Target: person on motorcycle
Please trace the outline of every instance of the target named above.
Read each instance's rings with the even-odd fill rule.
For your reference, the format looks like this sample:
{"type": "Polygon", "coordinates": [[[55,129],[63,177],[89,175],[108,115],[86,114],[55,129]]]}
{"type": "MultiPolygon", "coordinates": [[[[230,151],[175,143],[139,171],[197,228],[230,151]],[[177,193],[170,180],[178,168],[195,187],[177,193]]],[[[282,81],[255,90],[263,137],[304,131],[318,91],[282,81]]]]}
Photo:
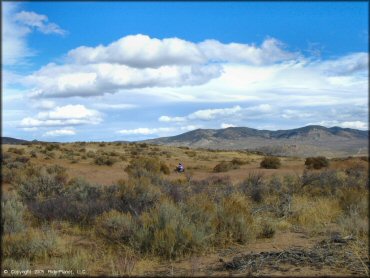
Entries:
{"type": "Polygon", "coordinates": [[[184,172],[185,170],[183,165],[181,164],[183,163],[179,163],[177,167],[177,171],[180,172],[184,172]]]}

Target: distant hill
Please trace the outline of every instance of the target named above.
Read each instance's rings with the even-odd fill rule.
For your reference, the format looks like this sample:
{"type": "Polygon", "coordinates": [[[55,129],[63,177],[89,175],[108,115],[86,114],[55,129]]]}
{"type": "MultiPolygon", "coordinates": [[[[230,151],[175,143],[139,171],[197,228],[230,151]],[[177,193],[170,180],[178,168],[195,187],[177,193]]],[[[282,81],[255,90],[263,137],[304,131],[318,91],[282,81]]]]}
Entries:
{"type": "Polygon", "coordinates": [[[1,143],[4,144],[22,144],[31,143],[31,141],[24,140],[22,139],[18,139],[10,137],[1,137],[1,143]]]}
{"type": "Polygon", "coordinates": [[[199,148],[224,149],[228,150],[233,149],[244,149],[261,151],[268,154],[278,155],[299,156],[325,155],[329,157],[338,156],[361,155],[367,155],[368,151],[368,131],[363,131],[354,129],[335,127],[328,128],[317,125],[313,125],[295,129],[271,131],[269,130],[261,130],[245,127],[231,127],[223,129],[198,129],[175,136],[146,140],[144,142],[161,145],[184,146],[199,148]]]}

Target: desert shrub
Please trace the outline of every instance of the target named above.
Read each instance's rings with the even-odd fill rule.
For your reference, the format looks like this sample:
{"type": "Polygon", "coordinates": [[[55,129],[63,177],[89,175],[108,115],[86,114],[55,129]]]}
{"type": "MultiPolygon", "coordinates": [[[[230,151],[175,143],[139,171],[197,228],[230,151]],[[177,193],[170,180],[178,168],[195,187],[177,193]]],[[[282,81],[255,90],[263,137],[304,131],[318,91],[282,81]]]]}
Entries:
{"type": "Polygon", "coordinates": [[[32,150],[30,153],[30,156],[33,158],[37,158],[37,154],[36,151],[32,150]]]}
{"type": "Polygon", "coordinates": [[[340,190],[340,191],[337,195],[339,198],[341,207],[345,213],[348,213],[352,211],[356,211],[361,212],[363,217],[366,214],[367,210],[367,193],[363,191],[365,190],[360,190],[353,188],[344,188],[340,190]]]}
{"type": "Polygon", "coordinates": [[[170,174],[170,169],[166,163],[164,162],[160,162],[160,170],[163,174],[168,175],[170,174]]]}
{"type": "Polygon", "coordinates": [[[107,145],[104,143],[99,143],[99,145],[97,146],[101,147],[105,147],[107,145]]]}
{"type": "Polygon", "coordinates": [[[197,153],[194,151],[185,151],[185,155],[186,154],[190,157],[195,157],[197,153]]]}
{"type": "Polygon", "coordinates": [[[23,148],[18,148],[10,147],[8,150],[8,152],[13,153],[19,155],[24,155],[25,153],[25,149],[23,148]]]}
{"type": "Polygon", "coordinates": [[[330,166],[329,165],[329,161],[326,157],[322,156],[317,156],[319,157],[310,157],[306,158],[305,162],[305,166],[309,169],[319,169],[330,166]]]}
{"type": "Polygon", "coordinates": [[[269,157],[266,157],[261,161],[260,166],[261,168],[270,169],[277,169],[281,167],[281,163],[280,158],[271,156],[267,156],[269,157]]]}
{"type": "Polygon", "coordinates": [[[217,205],[208,195],[204,194],[198,194],[190,197],[188,201],[182,205],[182,209],[189,218],[196,226],[198,231],[205,235],[209,236],[204,237],[205,245],[208,245],[214,242],[217,231],[218,224],[217,211],[217,205]]]}
{"type": "Polygon", "coordinates": [[[5,183],[13,183],[13,180],[14,182],[18,171],[16,169],[5,167],[7,168],[2,168],[2,174],[1,172],[2,182],[5,183]]]}
{"type": "Polygon", "coordinates": [[[111,166],[116,162],[118,161],[116,159],[106,155],[98,155],[100,156],[96,156],[94,162],[97,165],[104,165],[111,166]]]}
{"type": "Polygon", "coordinates": [[[250,206],[248,201],[245,197],[235,194],[222,200],[222,202],[218,209],[218,227],[217,236],[220,241],[224,243],[231,242],[246,243],[254,237],[253,218],[250,210],[250,206]]]}
{"type": "Polygon", "coordinates": [[[339,171],[326,169],[319,172],[313,171],[309,171],[305,170],[301,178],[301,182],[305,192],[307,192],[312,195],[332,195],[336,193],[338,189],[344,187],[346,184],[345,174],[339,171]]]}
{"type": "MultiPolygon", "coordinates": [[[[62,193],[65,184],[66,176],[60,172],[53,172],[49,173],[45,168],[42,168],[39,173],[26,178],[20,181],[16,188],[21,198],[26,202],[35,200],[36,198],[43,199],[58,196],[62,193]]],[[[48,168],[50,172],[50,168],[48,168]]]]}
{"type": "Polygon", "coordinates": [[[150,174],[159,174],[161,170],[161,165],[157,158],[142,157],[138,157],[140,158],[135,158],[131,160],[130,164],[125,168],[125,170],[131,177],[135,177],[138,178],[143,176],[147,176],[148,172],[150,174]]]}
{"type": "Polygon", "coordinates": [[[200,249],[204,243],[203,238],[204,240],[205,235],[198,231],[193,223],[182,213],[181,209],[172,202],[165,200],[146,214],[145,212],[140,218],[141,227],[136,235],[136,241],[137,247],[144,252],[150,252],[165,258],[174,258],[195,252],[200,249]]]}
{"type": "Polygon", "coordinates": [[[210,176],[202,180],[192,180],[190,183],[191,191],[196,194],[200,193],[204,193],[211,197],[214,201],[219,202],[223,198],[230,195],[236,191],[235,187],[232,183],[230,176],[210,176]]]}
{"type": "Polygon", "coordinates": [[[364,188],[368,188],[369,186],[368,172],[366,167],[360,163],[356,163],[344,170],[347,175],[347,179],[346,182],[347,186],[351,187],[364,188]]]}
{"type": "Polygon", "coordinates": [[[190,196],[189,188],[188,188],[181,184],[177,182],[163,181],[160,185],[161,191],[166,195],[171,198],[174,202],[178,203],[186,200],[188,196],[189,194],[190,196]]]}
{"type": "Polygon", "coordinates": [[[141,143],[137,145],[142,148],[147,148],[148,146],[148,144],[146,143],[141,143]]]}
{"type": "Polygon", "coordinates": [[[113,194],[108,194],[108,189],[103,190],[101,187],[89,184],[89,183],[81,179],[72,179],[61,194],[57,196],[43,200],[37,200],[28,203],[28,207],[35,217],[43,221],[60,220],[67,220],[75,223],[86,224],[91,223],[96,216],[115,208],[118,207],[118,197],[113,194]]]}
{"type": "Polygon", "coordinates": [[[241,158],[233,158],[231,161],[232,164],[235,165],[240,165],[238,166],[244,165],[249,163],[248,161],[240,159],[241,158]]]}
{"type": "Polygon", "coordinates": [[[321,231],[327,224],[334,223],[341,214],[341,209],[337,198],[319,197],[314,199],[308,196],[293,196],[292,205],[292,213],[291,220],[293,224],[297,224],[304,228],[313,233],[317,233],[321,231]]]}
{"type": "Polygon", "coordinates": [[[96,233],[111,241],[117,241],[122,242],[127,244],[131,240],[132,240],[135,233],[137,229],[137,226],[135,222],[130,213],[122,213],[114,210],[106,212],[101,215],[96,219],[95,224],[96,233]]]}
{"type": "Polygon", "coordinates": [[[17,234],[4,235],[3,240],[3,253],[4,257],[11,258],[17,260],[24,258],[29,258],[27,259],[33,260],[36,258],[44,257],[46,253],[46,255],[52,255],[57,248],[57,236],[53,230],[42,231],[37,229],[29,229],[17,234]]]}
{"type": "Polygon", "coordinates": [[[272,224],[268,223],[264,223],[262,227],[262,229],[259,235],[257,236],[260,238],[272,238],[275,234],[276,231],[274,226],[272,224]]]}
{"type": "Polygon", "coordinates": [[[161,192],[159,188],[153,185],[148,181],[141,180],[140,182],[130,180],[132,181],[127,182],[123,180],[118,181],[119,191],[118,195],[121,201],[120,204],[121,205],[120,210],[123,211],[129,211],[133,214],[137,216],[143,211],[147,210],[154,206],[159,200],[161,196],[161,192]]]}
{"type": "Polygon", "coordinates": [[[369,232],[368,217],[362,217],[358,210],[354,209],[352,209],[346,214],[340,216],[338,220],[338,223],[343,233],[347,235],[351,235],[357,238],[362,237],[368,238],[369,232]]]}
{"type": "Polygon", "coordinates": [[[94,152],[90,150],[90,151],[87,152],[86,155],[88,158],[94,158],[96,154],[94,153],[96,152],[94,152]]]}
{"type": "Polygon", "coordinates": [[[267,191],[263,178],[263,174],[261,173],[255,172],[257,173],[250,173],[246,179],[239,184],[239,188],[242,193],[246,195],[251,197],[255,202],[261,202],[263,199],[267,191]]]}
{"type": "Polygon", "coordinates": [[[49,152],[53,151],[54,150],[59,150],[60,148],[61,147],[57,144],[48,144],[45,146],[45,150],[49,152]]]}
{"type": "Polygon", "coordinates": [[[1,221],[4,234],[9,234],[21,232],[21,231],[26,229],[26,225],[23,218],[25,213],[26,208],[25,207],[19,199],[18,201],[17,195],[11,194],[6,200],[2,200],[1,204],[2,212],[2,217],[1,221]]]}
{"type": "Polygon", "coordinates": [[[213,168],[213,172],[217,173],[220,172],[226,172],[232,169],[233,169],[233,164],[229,162],[223,161],[222,161],[213,168]]]}
{"type": "Polygon", "coordinates": [[[25,164],[26,163],[30,160],[30,158],[25,156],[19,156],[15,158],[15,161],[25,164]]]}

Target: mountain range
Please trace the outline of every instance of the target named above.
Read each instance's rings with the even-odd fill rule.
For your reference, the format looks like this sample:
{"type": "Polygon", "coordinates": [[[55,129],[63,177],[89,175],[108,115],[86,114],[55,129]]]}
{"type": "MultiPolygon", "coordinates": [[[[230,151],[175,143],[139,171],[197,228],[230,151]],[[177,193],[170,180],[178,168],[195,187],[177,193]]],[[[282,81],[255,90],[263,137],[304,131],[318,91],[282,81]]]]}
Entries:
{"type": "MultiPolygon", "coordinates": [[[[359,155],[364,156],[368,156],[368,148],[369,132],[355,129],[336,127],[327,128],[319,125],[312,125],[294,129],[273,131],[267,130],[261,130],[245,127],[232,127],[221,129],[198,129],[174,136],[168,137],[163,137],[140,141],[152,144],[174,146],[185,146],[193,148],[202,148],[224,150],[241,150],[258,151],[269,155],[292,156],[305,157],[310,156],[323,155],[329,157],[341,157],[359,155]]],[[[40,143],[40,141],[30,141],[8,137],[2,137],[2,144],[17,144],[40,143]]],[[[128,143],[125,141],[116,141],[128,143]]]]}
{"type": "Polygon", "coordinates": [[[368,151],[368,131],[337,127],[328,128],[317,125],[312,125],[294,129],[273,131],[267,130],[261,130],[245,127],[232,127],[221,129],[198,129],[175,136],[158,138],[144,141],[153,144],[177,146],[186,146],[196,148],[225,149],[225,150],[242,149],[254,151],[260,151],[264,153],[273,155],[296,156],[300,156],[304,157],[316,155],[324,155],[330,157],[357,155],[367,155],[368,151]]]}

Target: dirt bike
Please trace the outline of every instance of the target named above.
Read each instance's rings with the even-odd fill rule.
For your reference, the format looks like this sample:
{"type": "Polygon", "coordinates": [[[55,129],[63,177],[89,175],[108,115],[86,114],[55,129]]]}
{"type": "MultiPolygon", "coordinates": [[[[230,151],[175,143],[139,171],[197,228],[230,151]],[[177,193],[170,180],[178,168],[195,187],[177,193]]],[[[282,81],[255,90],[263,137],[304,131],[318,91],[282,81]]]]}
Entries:
{"type": "Polygon", "coordinates": [[[182,173],[186,171],[184,170],[186,169],[177,167],[173,170],[178,173],[182,173]]]}

